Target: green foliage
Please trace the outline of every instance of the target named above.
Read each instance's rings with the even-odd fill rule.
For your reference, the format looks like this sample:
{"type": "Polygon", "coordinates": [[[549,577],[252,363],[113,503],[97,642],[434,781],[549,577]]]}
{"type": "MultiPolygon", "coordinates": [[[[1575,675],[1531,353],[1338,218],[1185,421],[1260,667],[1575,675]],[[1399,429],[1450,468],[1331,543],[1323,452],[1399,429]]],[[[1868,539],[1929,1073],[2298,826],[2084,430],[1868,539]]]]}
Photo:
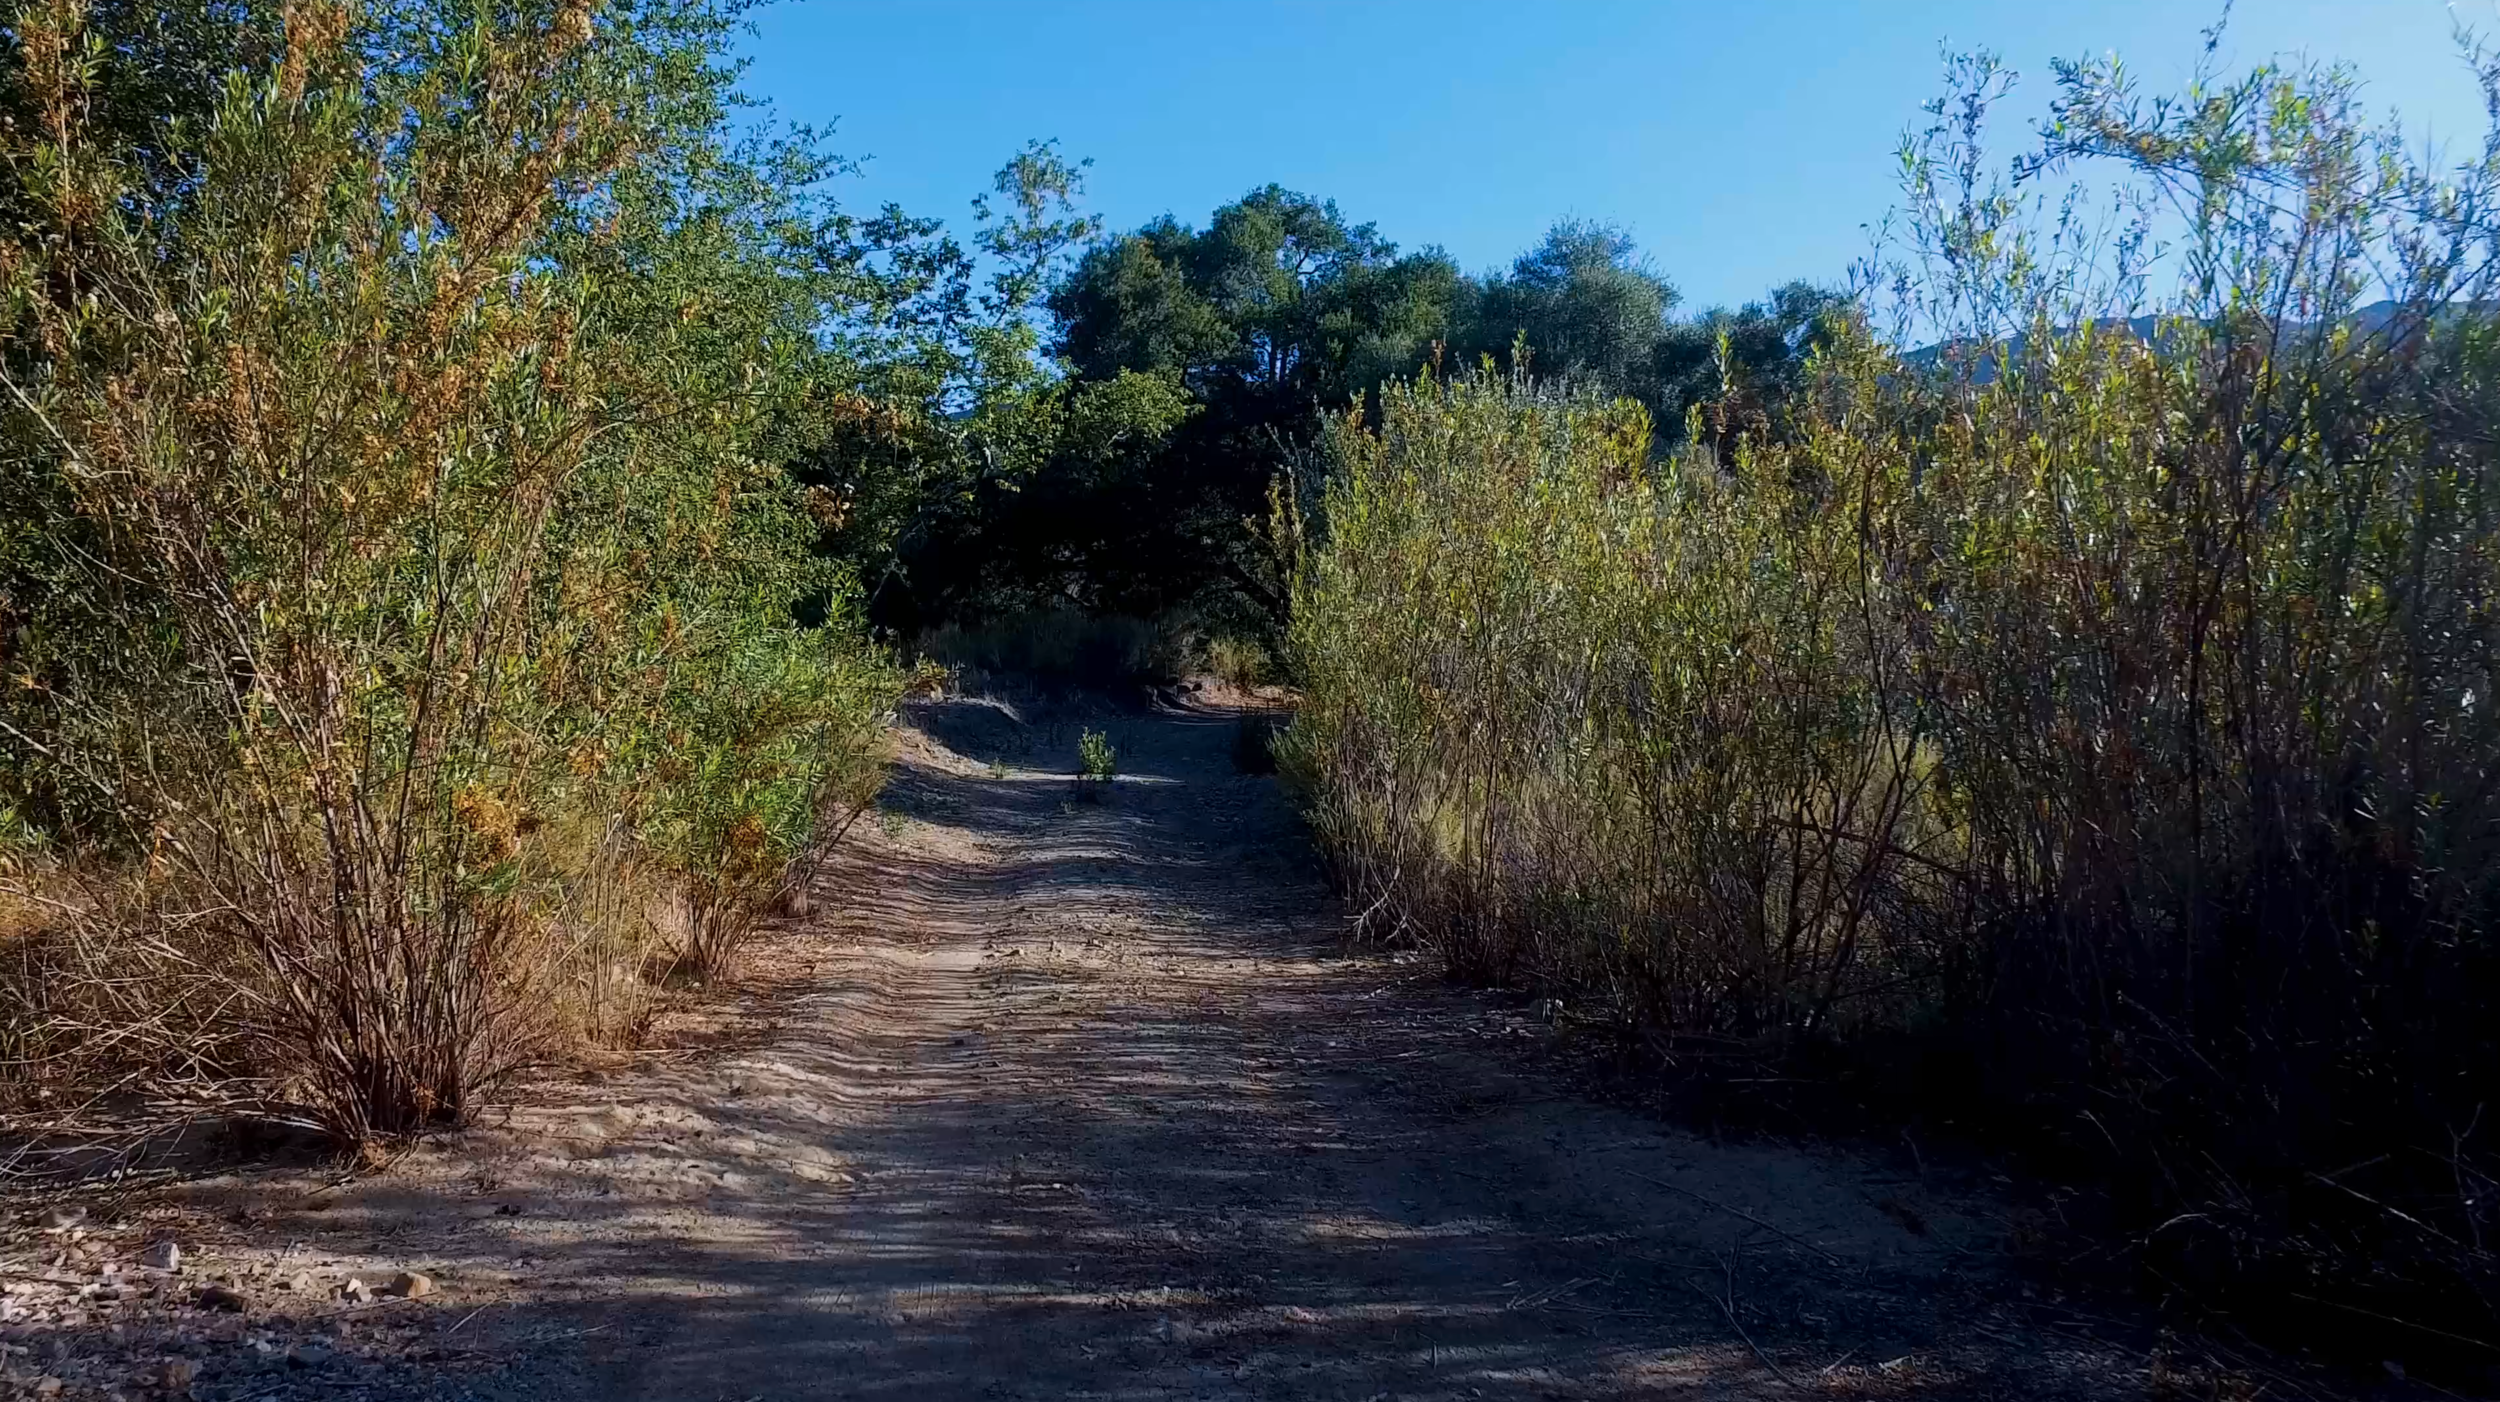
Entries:
{"type": "Polygon", "coordinates": [[[891,667],[844,632],[746,629],[723,654],[680,669],[680,680],[666,699],[662,721],[638,737],[654,748],[645,763],[660,783],[627,798],[639,850],[679,876],[688,914],[681,964],[706,979],[734,972],[736,952],[768,900],[806,882],[829,834],[838,834],[871,806],[884,777],[884,723],[900,688],[891,667]]]}
{"type": "Polygon", "coordinates": [[[1523,340],[1538,372],[1632,394],[1646,377],[1647,362],[1667,326],[1666,315],[1679,298],[1671,284],[1642,261],[1630,236],[1618,230],[1574,219],[1557,223],[1540,246],[1518,258],[1509,274],[1487,277],[1477,291],[1464,348],[1477,354],[1501,354],[1523,340]]]}
{"type": "Polygon", "coordinates": [[[1095,784],[1108,784],[1117,774],[1117,755],[1106,734],[1089,729],[1082,732],[1079,743],[1080,772],[1083,778],[1095,784]]]}
{"type": "Polygon", "coordinates": [[[880,621],[907,632],[920,624],[912,599],[940,586],[912,580],[936,541],[954,540],[1063,452],[1088,460],[1114,453],[1129,424],[1119,413],[1134,404],[1136,430],[1152,437],[1186,411],[1158,409],[1151,386],[1126,385],[1104,396],[1080,394],[1038,356],[1037,302],[1068,251],[1100,230],[1077,210],[1084,163],[1070,163],[1048,143],[1034,143],[995,173],[997,203],[978,198],[975,247],[993,271],[979,284],[979,262],[932,220],[911,219],[894,210],[864,223],[836,213],[821,226],[817,258],[835,275],[820,278],[819,331],[831,326],[847,374],[816,380],[808,423],[813,433],[793,459],[794,472],[815,491],[810,505],[822,528],[819,550],[877,581],[871,600],[888,603],[880,621]]]}
{"type": "Polygon", "coordinates": [[[2105,156],[2187,211],[2179,293],[2136,321],[2153,200],[2127,200],[2107,241],[2088,242],[1979,170],[1977,126],[2004,75],[1981,61],[1905,153],[1916,242],[1889,291],[1943,347],[1906,358],[1853,319],[1827,324],[1783,432],[1715,435],[1706,408],[1682,450],[1654,461],[1642,410],[1484,373],[1399,386],[1336,429],[1325,533],[1296,579],[1292,658],[1308,697],[1281,751],[1361,909],[1477,974],[1556,988],[1693,1045],[1802,1056],[1840,1051],[1872,1092],[1992,1125],[2062,1175],[2090,1184],[2163,1278],[2284,1308],[2347,1337],[2369,1319],[2409,1321],[2371,1349],[2500,1337],[2493,1157],[2477,1127],[2496,1096],[2500,794],[2496,789],[2500,477],[2487,430],[2500,388],[2491,248],[2500,142],[2456,172],[2420,171],[2395,136],[2362,124],[2348,74],[2276,67],[2169,102],[2139,100],[2115,66],[2067,68],[2040,164],[2105,156]]]}
{"type": "Polygon", "coordinates": [[[1116,452],[1103,452],[1101,434],[1038,437],[1029,474],[1007,479],[908,553],[909,598],[886,601],[879,618],[903,626],[1064,601],[1098,611],[1151,615],[1186,607],[1218,630],[1273,645],[1288,596],[1262,522],[1275,484],[1316,480],[1322,406],[1342,404],[1429,363],[1497,360],[1643,401],[1658,421],[1681,429],[1689,411],[1708,403],[1716,441],[1784,434],[1806,355],[1842,304],[1836,295],[1793,284],[1760,305],[1671,321],[1676,295],[1619,230],[1566,220],[1506,272],[1471,279],[1437,249],[1403,253],[1330,203],[1269,185],[1215,211],[1202,230],[1168,218],[1090,247],[1048,295],[1070,397],[1144,379],[1156,397],[1124,394],[1116,452]]]}
{"type": "Polygon", "coordinates": [[[843,622],[846,578],[812,555],[808,505],[777,464],[829,364],[806,187],[824,168],[804,145],[729,145],[722,51],[731,17],[705,6],[552,4],[499,12],[413,3],[287,8],[274,47],[246,43],[198,120],[168,112],[185,179],[152,196],[160,155],[94,115],[107,40],[74,3],[20,12],[11,100],[38,115],[4,142],[29,217],[0,261],[11,300],[9,473],[37,489],[8,509],[8,766],[0,790],[127,873],[136,941],[227,1009],[225,1068],[273,1076],[348,1139],[405,1133],[461,1114],[478,1087],[538,1052],[550,990],[611,956],[576,937],[627,867],[660,870],[714,906],[750,903],[775,887],[833,809],[856,804],[894,678],[843,622]],[[800,628],[792,607],[811,599],[828,626],[800,628]]]}
{"type": "Polygon", "coordinates": [[[1257,640],[1221,633],[1209,641],[1206,652],[1207,668],[1213,675],[1242,691],[1249,691],[1271,680],[1271,660],[1266,649],[1257,640]]]}
{"type": "Polygon", "coordinates": [[[1030,448],[1030,473],[1002,480],[965,514],[935,529],[909,558],[910,598],[886,603],[879,619],[904,627],[1067,603],[1098,612],[1154,616],[1181,606],[1235,600],[1275,613],[1284,602],[1241,524],[1261,511],[1268,482],[1293,442],[1309,438],[1313,404],[1337,401],[1383,374],[1408,370],[1442,324],[1458,277],[1437,253],[1400,257],[1367,226],[1351,226],[1333,206],[1270,186],[1218,211],[1204,232],[1167,220],[1091,246],[1048,295],[1066,377],[1030,448]]]}
{"type": "Polygon", "coordinates": [[[1095,616],[1065,608],[1000,615],[978,625],[949,624],[922,635],[917,646],[928,659],[962,673],[972,685],[1037,685],[1048,690],[1077,689],[1111,691],[1177,679],[1183,672],[1183,637],[1170,623],[1120,616],[1095,616]]]}

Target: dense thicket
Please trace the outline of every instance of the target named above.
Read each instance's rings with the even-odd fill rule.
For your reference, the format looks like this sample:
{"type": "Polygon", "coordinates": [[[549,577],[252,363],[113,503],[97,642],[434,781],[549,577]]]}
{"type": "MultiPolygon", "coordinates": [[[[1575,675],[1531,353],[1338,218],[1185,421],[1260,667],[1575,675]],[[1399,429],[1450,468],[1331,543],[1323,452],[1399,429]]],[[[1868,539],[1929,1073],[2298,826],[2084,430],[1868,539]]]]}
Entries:
{"type": "Polygon", "coordinates": [[[1872,1095],[2012,1137],[2059,1179],[2087,1184],[2136,1264],[2207,1302],[2269,1297],[2317,1331],[2402,1355],[2500,1346],[2492,1105],[2500,1096],[2500,786],[2500,463],[2496,463],[2500,133],[2458,171],[2422,171],[2395,137],[2363,124],[2344,74],[2267,69],[2176,102],[2144,102],[2112,67],[2070,68],[2036,169],[2112,157],[2170,212],[2082,248],[2026,223],[2021,195],[1978,179],[1979,119],[2003,79],[1983,63],[1908,156],[1918,255],[1898,261],[1892,293],[1942,349],[1908,357],[1861,320],[1832,328],[1811,360],[1785,430],[1686,436],[1662,459],[1644,407],[1493,374],[1419,378],[1338,424],[1323,528],[1295,585],[1292,656],[1309,696],[1283,746],[1325,840],[1372,927],[1432,944],[1465,972],[1533,984],[1652,1040],[1681,1066],[1728,1056],[1847,1063],[1872,1095]],[[2179,293],[2137,322],[2151,237],[2171,241],[2179,293]]]}
{"type": "Polygon", "coordinates": [[[972,508],[925,535],[904,558],[910,584],[887,601],[879,616],[904,628],[1016,609],[1063,607],[1143,616],[1192,609],[1211,627],[1263,635],[1282,623],[1288,590],[1262,531],[1272,485],[1320,481],[1318,446],[1325,412],[1435,361],[1458,365],[1523,356],[1542,373],[1633,397],[1678,427],[1695,408],[1768,427],[1794,385],[1807,348],[1841,299],[1798,283],[1743,309],[1674,320],[1675,292],[1620,231],[1567,220],[1505,272],[1468,276],[1436,249],[1405,253],[1329,203],[1269,185],[1217,210],[1202,229],[1166,217],[1128,235],[1094,241],[1046,299],[1075,431],[985,484],[972,508]]]}
{"type": "Polygon", "coordinates": [[[646,955],[719,970],[747,928],[874,787],[895,673],[860,633],[850,570],[814,547],[847,503],[797,484],[786,465],[839,440],[859,383],[873,370],[833,328],[885,277],[812,193],[828,165],[808,144],[732,137],[723,8],[677,3],[250,5],[146,13],[47,0],[11,24],[0,153],[12,218],[0,248],[8,398],[0,447],[0,814],[7,818],[12,962],[4,1020],[15,1074],[40,1092],[77,1069],[242,1078],[352,1140],[458,1118],[478,1089],[570,1033],[600,1035],[632,1020],[646,955]]]}

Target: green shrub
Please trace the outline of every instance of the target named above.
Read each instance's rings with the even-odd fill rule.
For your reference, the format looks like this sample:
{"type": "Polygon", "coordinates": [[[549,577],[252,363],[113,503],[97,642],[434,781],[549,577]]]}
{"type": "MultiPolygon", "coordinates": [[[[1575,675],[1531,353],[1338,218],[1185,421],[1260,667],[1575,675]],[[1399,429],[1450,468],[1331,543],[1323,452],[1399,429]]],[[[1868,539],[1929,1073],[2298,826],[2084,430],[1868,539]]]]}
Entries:
{"type": "Polygon", "coordinates": [[[1215,679],[1244,692],[1255,690],[1273,680],[1273,662],[1268,661],[1268,650],[1249,638],[1221,632],[1208,640],[1208,672],[1213,672],[1215,679]]]}
{"type": "Polygon", "coordinates": [[[1253,640],[1227,634],[1214,637],[1207,645],[1207,668],[1214,676],[1240,690],[1249,691],[1271,680],[1271,664],[1266,649],[1253,640]]]}
{"type": "Polygon", "coordinates": [[[1106,734],[1089,729],[1081,733],[1079,744],[1080,772],[1083,778],[1095,784],[1108,784],[1117,774],[1117,755],[1106,734]]]}
{"type": "Polygon", "coordinates": [[[645,801],[629,803],[639,847],[679,879],[686,905],[681,965],[706,980],[734,972],[736,953],[763,912],[811,877],[823,849],[871,806],[883,780],[885,714],[898,695],[897,677],[885,663],[843,633],[782,629],[732,636],[727,656],[680,668],[684,681],[668,699],[669,729],[652,731],[654,785],[645,801]]]}
{"type": "Polygon", "coordinates": [[[481,16],[468,6],[290,7],[280,43],[216,89],[211,120],[133,135],[94,121],[85,14],[76,4],[22,12],[14,93],[43,119],[0,137],[26,216],[0,260],[10,299],[8,473],[42,489],[0,505],[11,691],[0,796],[48,816],[89,890],[15,1017],[102,1056],[153,1052],[217,1074],[258,1076],[352,1142],[458,1120],[481,1087],[545,1052],[566,997],[612,983],[647,900],[678,884],[716,911],[772,885],[833,803],[854,803],[895,678],[841,623],[846,582],[811,560],[807,506],[767,455],[816,366],[815,306],[782,242],[799,210],[778,176],[729,154],[719,52],[729,17],[706,7],[567,4],[481,16]],[[183,152],[184,180],[149,185],[160,138],[183,152]],[[830,598],[831,627],[798,629],[793,604],[830,598]]]}

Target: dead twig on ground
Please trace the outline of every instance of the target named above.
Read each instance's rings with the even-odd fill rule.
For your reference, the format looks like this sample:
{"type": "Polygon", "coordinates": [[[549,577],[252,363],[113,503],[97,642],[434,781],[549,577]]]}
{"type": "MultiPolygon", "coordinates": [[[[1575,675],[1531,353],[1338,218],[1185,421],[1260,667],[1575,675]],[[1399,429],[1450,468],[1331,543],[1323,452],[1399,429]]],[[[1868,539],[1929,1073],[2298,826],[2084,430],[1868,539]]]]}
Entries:
{"type": "Polygon", "coordinates": [[[1716,1305],[1739,1338],[1762,1364],[1781,1381],[1792,1389],[1803,1390],[1802,1385],[1775,1361],[1754,1341],[1738,1319],[1734,1303],[1734,1253],[1721,1258],[1724,1270],[1725,1294],[1715,1296],[1695,1285],[1695,1290],[1716,1305]]]}
{"type": "Polygon", "coordinates": [[[1835,1267],[1846,1268],[1847,1263],[1830,1251],[1770,1223],[1751,1213],[1700,1193],[1648,1175],[1627,1171],[1632,1177],[1686,1197],[1714,1209],[1739,1218],[1816,1254],[1835,1267]]]}
{"type": "Polygon", "coordinates": [[[1576,1278],[1564,1284],[1529,1295],[1516,1296],[1505,1305],[1504,1309],[1537,1309],[1598,1282],[1598,1278],[1593,1276],[1576,1278]]]}

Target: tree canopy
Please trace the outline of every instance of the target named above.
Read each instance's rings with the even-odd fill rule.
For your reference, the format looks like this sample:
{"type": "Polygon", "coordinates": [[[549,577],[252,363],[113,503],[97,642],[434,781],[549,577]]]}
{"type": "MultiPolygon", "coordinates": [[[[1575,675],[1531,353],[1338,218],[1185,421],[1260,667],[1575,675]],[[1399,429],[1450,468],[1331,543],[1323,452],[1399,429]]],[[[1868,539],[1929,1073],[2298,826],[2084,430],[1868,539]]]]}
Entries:
{"type": "Polygon", "coordinates": [[[1259,529],[1274,487],[1312,460],[1321,420],[1432,363],[1470,365],[1485,359],[1638,401],[1680,443],[1690,410],[1706,401],[1764,406],[1702,427],[1716,438],[1777,431],[1771,406],[1794,384],[1807,347],[1839,298],[1798,283],[1761,302],[1677,320],[1678,293],[1620,228],[1566,219],[1507,269],[1471,276],[1438,247],[1405,251],[1329,201],[1269,184],[1215,210],[1201,227],[1167,215],[1126,234],[1093,239],[1052,283],[1044,299],[1058,375],[1055,440],[1034,446],[1022,471],[985,478],[962,511],[903,551],[908,588],[881,599],[880,620],[904,628],[970,612],[1041,605],[1148,614],[1179,607],[1262,631],[1281,617],[1285,598],[1259,529]]]}

